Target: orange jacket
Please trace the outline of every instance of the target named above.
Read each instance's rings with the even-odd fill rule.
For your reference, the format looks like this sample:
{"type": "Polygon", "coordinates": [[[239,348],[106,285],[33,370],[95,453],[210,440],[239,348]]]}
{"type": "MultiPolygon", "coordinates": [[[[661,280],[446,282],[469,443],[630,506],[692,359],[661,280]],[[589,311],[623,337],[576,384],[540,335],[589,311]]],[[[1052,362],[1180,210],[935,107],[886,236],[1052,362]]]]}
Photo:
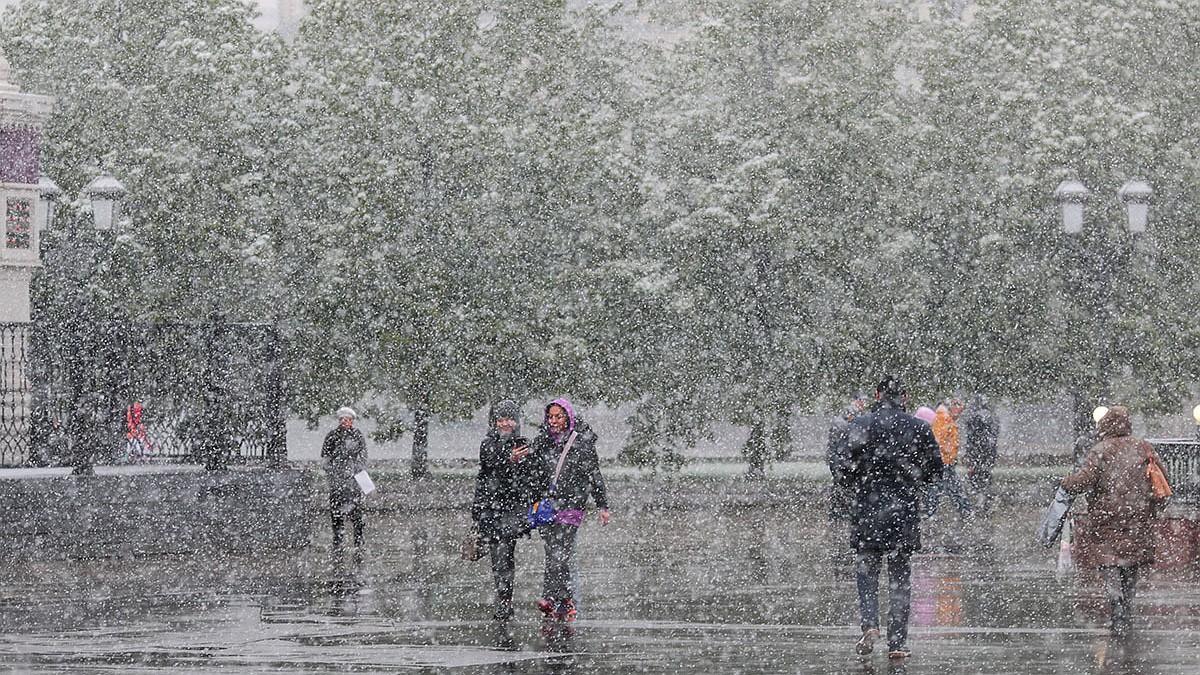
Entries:
{"type": "Polygon", "coordinates": [[[945,405],[939,405],[936,411],[935,418],[931,426],[941,452],[943,463],[947,465],[952,465],[956,463],[959,450],[959,438],[957,421],[951,415],[945,405]]]}

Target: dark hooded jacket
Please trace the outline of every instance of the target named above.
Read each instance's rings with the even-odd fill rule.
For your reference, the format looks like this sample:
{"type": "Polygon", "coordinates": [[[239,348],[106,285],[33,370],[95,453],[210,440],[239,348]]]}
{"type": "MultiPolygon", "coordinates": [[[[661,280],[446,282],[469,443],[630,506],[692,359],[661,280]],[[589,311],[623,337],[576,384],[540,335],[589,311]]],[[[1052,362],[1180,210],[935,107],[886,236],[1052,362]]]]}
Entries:
{"type": "Polygon", "coordinates": [[[832,473],[849,492],[851,501],[850,544],[856,550],[900,550],[910,552],[920,550],[919,511],[918,505],[923,483],[930,483],[942,475],[943,465],[939,448],[929,424],[906,413],[900,401],[884,399],[872,412],[856,418],[849,423],[846,452],[832,473]]]}
{"type": "Polygon", "coordinates": [[[504,401],[497,405],[489,416],[489,429],[480,446],[479,454],[480,468],[476,478],[472,512],[472,516],[481,534],[488,537],[517,537],[528,531],[525,522],[527,509],[540,495],[540,490],[546,479],[542,471],[542,464],[530,454],[516,462],[510,461],[513,448],[529,443],[520,435],[520,409],[514,401],[504,401]],[[506,438],[495,428],[495,422],[500,416],[516,420],[517,425],[512,434],[506,438]]]}
{"type": "Polygon", "coordinates": [[[554,435],[545,417],[532,446],[532,453],[541,463],[545,480],[542,491],[544,497],[549,495],[553,474],[565,444],[574,431],[577,435],[566,456],[554,491],[555,505],[558,510],[582,510],[591,497],[599,509],[608,509],[607,491],[600,470],[596,446],[598,438],[587,423],[576,415],[570,403],[564,399],[557,399],[546,406],[544,411],[547,415],[551,406],[556,405],[563,407],[568,416],[568,427],[562,435],[554,435]]]}
{"type": "Polygon", "coordinates": [[[1076,530],[1079,548],[1087,554],[1080,557],[1096,566],[1149,564],[1154,561],[1155,538],[1153,521],[1165,505],[1165,501],[1154,498],[1146,473],[1148,461],[1161,462],[1148,442],[1132,437],[1132,425],[1128,409],[1116,405],[1098,423],[1096,444],[1088,451],[1081,468],[1063,479],[1062,486],[1069,493],[1087,495],[1087,516],[1076,530]]]}

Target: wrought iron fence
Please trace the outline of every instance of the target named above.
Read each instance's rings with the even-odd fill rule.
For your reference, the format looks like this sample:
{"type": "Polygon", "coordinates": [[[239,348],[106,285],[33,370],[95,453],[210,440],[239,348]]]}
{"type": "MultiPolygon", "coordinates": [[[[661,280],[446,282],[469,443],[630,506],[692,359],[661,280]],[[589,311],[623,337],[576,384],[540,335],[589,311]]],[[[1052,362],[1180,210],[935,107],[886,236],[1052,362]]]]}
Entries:
{"type": "Polygon", "coordinates": [[[1166,439],[1160,440],[1150,439],[1162,461],[1173,492],[1173,501],[1192,504],[1200,503],[1200,440],[1178,439],[1166,439]]]}
{"type": "Polygon", "coordinates": [[[71,465],[86,471],[95,463],[130,463],[167,460],[221,468],[231,463],[262,460],[280,464],[286,459],[281,337],[273,324],[228,323],[215,316],[212,322],[139,322],[77,318],[71,320],[33,323],[30,365],[30,434],[33,462],[71,465]]]}
{"type": "Polygon", "coordinates": [[[19,466],[28,462],[30,443],[30,389],[27,376],[29,360],[29,323],[0,323],[0,466],[19,466]]]}

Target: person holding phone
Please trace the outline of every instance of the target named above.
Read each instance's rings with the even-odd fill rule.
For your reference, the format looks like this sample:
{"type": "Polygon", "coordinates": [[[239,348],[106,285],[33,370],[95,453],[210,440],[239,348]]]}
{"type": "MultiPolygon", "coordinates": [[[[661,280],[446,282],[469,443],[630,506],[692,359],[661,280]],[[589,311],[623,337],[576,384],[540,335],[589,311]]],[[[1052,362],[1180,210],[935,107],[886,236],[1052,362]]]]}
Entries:
{"type": "Polygon", "coordinates": [[[520,406],[512,400],[504,400],[494,406],[489,415],[489,427],[480,447],[480,468],[476,480],[471,513],[481,540],[487,544],[496,596],[495,620],[507,622],[513,615],[513,590],[515,574],[515,555],[517,539],[529,534],[526,518],[527,507],[538,497],[539,488],[545,480],[541,464],[529,457],[529,442],[520,435],[520,406]]]}

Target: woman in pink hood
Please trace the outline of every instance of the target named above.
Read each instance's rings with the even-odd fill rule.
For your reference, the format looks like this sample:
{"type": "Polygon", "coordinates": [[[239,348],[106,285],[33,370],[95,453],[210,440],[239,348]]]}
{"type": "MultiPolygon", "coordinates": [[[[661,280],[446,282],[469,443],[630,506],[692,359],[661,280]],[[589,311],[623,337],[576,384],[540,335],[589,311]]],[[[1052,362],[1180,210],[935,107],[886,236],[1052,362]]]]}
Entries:
{"type": "Polygon", "coordinates": [[[574,582],[576,542],[578,530],[584,519],[584,510],[589,499],[594,499],[602,527],[610,522],[606,488],[600,469],[596,448],[597,436],[583,420],[577,416],[569,401],[559,398],[546,405],[544,421],[531,445],[531,455],[543,464],[543,473],[551,478],[544,487],[542,496],[552,498],[555,506],[555,522],[540,528],[545,550],[545,567],[543,583],[543,597],[537,601],[538,609],[549,618],[572,623],[577,617],[574,582]]]}

